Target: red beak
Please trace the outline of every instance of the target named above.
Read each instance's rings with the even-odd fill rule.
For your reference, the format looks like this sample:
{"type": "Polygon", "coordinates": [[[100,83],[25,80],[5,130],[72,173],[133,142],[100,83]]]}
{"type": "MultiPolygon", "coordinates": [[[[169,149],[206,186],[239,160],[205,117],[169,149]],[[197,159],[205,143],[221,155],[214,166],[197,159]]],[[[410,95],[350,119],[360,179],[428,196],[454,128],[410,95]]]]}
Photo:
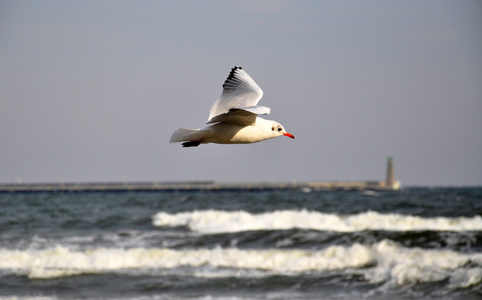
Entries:
{"type": "Polygon", "coordinates": [[[284,135],[293,139],[295,139],[295,138],[292,134],[288,133],[284,133],[284,135]]]}

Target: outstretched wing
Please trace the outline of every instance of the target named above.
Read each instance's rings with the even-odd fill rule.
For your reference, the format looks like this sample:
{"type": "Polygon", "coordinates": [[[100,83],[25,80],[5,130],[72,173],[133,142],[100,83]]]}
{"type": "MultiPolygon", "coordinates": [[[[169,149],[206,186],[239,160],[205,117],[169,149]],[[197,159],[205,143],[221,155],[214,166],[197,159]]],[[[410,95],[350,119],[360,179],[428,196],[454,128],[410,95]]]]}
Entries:
{"type": "Polygon", "coordinates": [[[267,114],[271,111],[269,108],[261,106],[256,106],[259,101],[262,97],[263,93],[261,89],[249,75],[240,67],[235,66],[231,71],[223,86],[223,91],[220,97],[215,102],[211,108],[208,123],[223,122],[243,125],[247,125],[254,122],[258,114],[267,114]]]}
{"type": "Polygon", "coordinates": [[[262,106],[252,106],[254,107],[234,108],[230,109],[227,113],[218,115],[210,119],[207,123],[208,124],[219,122],[229,123],[239,125],[246,126],[255,123],[257,115],[262,114],[269,114],[270,108],[262,106]]]}

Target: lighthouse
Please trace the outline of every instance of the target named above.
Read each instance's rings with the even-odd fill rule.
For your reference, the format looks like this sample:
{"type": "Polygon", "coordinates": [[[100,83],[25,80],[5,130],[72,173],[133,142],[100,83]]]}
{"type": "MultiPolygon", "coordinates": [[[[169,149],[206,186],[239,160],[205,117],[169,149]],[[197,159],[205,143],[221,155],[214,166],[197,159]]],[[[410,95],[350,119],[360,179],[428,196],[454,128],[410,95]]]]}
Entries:
{"type": "Polygon", "coordinates": [[[394,175],[394,166],[393,159],[390,155],[387,160],[387,164],[386,177],[385,186],[388,188],[395,189],[393,190],[398,189],[400,188],[400,184],[399,181],[396,181],[394,175]]]}

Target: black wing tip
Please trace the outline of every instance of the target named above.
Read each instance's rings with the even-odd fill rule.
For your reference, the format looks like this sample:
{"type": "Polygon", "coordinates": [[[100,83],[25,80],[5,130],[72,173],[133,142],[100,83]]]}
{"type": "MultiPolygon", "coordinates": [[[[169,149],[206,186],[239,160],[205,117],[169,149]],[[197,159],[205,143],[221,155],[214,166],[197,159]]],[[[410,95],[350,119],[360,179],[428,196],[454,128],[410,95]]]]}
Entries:
{"type": "Polygon", "coordinates": [[[236,72],[237,70],[241,70],[243,69],[242,67],[234,66],[231,70],[224,84],[223,85],[223,89],[225,86],[226,82],[230,80],[236,76],[236,72]]]}
{"type": "Polygon", "coordinates": [[[182,147],[195,147],[199,146],[201,142],[199,141],[190,141],[182,143],[182,147]]]}
{"type": "Polygon", "coordinates": [[[228,78],[233,77],[238,69],[241,70],[244,68],[240,67],[234,66],[231,70],[230,74],[229,74],[228,78]]]}

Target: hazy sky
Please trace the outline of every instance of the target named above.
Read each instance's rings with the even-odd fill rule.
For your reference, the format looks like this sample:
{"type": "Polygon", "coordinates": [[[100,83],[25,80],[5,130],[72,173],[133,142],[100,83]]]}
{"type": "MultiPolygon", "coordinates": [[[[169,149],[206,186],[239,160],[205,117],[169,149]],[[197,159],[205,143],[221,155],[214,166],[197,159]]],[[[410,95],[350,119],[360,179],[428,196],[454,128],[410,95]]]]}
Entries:
{"type": "Polygon", "coordinates": [[[184,181],[189,180],[244,181],[381,180],[385,177],[386,157],[394,157],[396,177],[404,185],[482,185],[482,3],[478,1],[50,1],[1,1],[0,6],[0,182],[184,181]],[[250,145],[202,145],[196,148],[182,148],[180,144],[169,144],[170,135],[176,128],[200,128],[207,121],[210,107],[222,91],[222,84],[234,65],[243,67],[265,92],[260,104],[273,109],[266,118],[280,122],[296,139],[282,137],[250,145]]]}

